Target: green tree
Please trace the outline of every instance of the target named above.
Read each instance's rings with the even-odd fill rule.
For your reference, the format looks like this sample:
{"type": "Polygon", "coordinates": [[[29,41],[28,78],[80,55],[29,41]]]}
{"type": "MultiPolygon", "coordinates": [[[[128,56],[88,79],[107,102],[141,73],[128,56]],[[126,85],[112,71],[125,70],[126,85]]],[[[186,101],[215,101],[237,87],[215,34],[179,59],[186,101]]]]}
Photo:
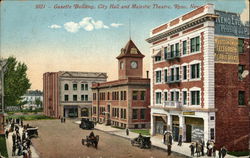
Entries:
{"type": "Polygon", "coordinates": [[[38,97],[39,98],[35,98],[35,103],[37,106],[38,108],[40,104],[41,106],[42,104],[42,102],[40,98],[38,97]]]}
{"type": "Polygon", "coordinates": [[[4,102],[5,106],[16,106],[20,103],[21,99],[21,95],[22,97],[30,87],[31,85],[29,82],[26,71],[27,71],[27,66],[23,63],[17,61],[15,57],[9,57],[7,60],[7,64],[6,71],[4,75],[4,91],[5,95],[4,97],[5,101],[4,102]]]}

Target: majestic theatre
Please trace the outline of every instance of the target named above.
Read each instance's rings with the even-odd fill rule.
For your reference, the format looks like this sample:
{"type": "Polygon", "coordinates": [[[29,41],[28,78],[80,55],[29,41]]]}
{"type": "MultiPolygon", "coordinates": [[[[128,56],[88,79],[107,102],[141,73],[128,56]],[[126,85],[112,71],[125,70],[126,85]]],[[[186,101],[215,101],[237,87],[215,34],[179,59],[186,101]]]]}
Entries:
{"type": "Polygon", "coordinates": [[[152,135],[161,134],[166,130],[172,131],[174,140],[178,140],[180,135],[182,135],[182,140],[188,142],[203,140],[205,141],[214,140],[218,148],[224,145],[230,150],[248,150],[249,145],[250,125],[249,84],[249,25],[241,21],[239,14],[215,10],[213,4],[207,4],[188,13],[174,19],[151,30],[150,36],[147,40],[151,45],[151,68],[152,73],[151,82],[151,131],[152,135]]]}

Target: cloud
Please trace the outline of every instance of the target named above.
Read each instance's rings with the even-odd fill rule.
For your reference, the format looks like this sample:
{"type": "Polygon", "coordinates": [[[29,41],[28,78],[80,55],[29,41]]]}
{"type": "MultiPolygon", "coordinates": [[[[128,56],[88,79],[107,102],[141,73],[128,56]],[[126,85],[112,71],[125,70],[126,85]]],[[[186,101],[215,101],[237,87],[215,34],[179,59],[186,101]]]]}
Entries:
{"type": "Polygon", "coordinates": [[[61,26],[56,24],[54,24],[50,26],[47,26],[52,29],[57,29],[61,28],[61,26]]]}
{"type": "Polygon", "coordinates": [[[245,0],[246,5],[246,9],[245,7],[241,14],[241,19],[245,24],[248,20],[249,22],[249,0],[245,0]]]}
{"type": "Polygon", "coordinates": [[[72,22],[68,22],[64,24],[64,28],[69,32],[74,33],[78,32],[79,28],[80,30],[80,25],[78,23],[72,22]]]}
{"type": "Polygon", "coordinates": [[[123,25],[124,24],[116,23],[111,23],[110,26],[118,28],[119,27],[123,25]]]}

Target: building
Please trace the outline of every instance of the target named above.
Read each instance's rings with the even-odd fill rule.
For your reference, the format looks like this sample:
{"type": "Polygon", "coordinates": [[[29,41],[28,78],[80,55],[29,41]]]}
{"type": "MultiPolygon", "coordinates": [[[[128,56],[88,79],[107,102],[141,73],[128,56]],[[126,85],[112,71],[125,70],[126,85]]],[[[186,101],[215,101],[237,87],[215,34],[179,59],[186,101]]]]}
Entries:
{"type": "Polygon", "coordinates": [[[92,83],[97,83],[104,82],[108,79],[106,73],[94,72],[84,72],[62,71],[57,72],[48,72],[43,74],[43,91],[44,93],[43,98],[44,114],[48,116],[58,118],[63,116],[66,117],[74,117],[87,118],[91,118],[92,91],[91,89],[92,83]]]}
{"type": "Polygon", "coordinates": [[[22,107],[26,109],[30,109],[31,108],[33,109],[38,108],[42,108],[43,94],[43,92],[38,90],[28,90],[26,94],[22,96],[22,101],[26,103],[22,106],[22,107]]]}
{"type": "Polygon", "coordinates": [[[152,72],[151,87],[151,135],[162,134],[164,130],[170,130],[173,134],[174,140],[178,140],[180,134],[184,141],[189,142],[204,139],[205,141],[210,140],[215,140],[217,147],[221,147],[225,145],[227,149],[236,151],[243,150],[247,151],[249,146],[250,124],[249,85],[249,26],[242,23],[238,14],[215,10],[213,4],[207,4],[155,28],[150,32],[150,36],[146,41],[152,44],[151,49],[151,54],[152,58],[151,63],[152,72]]]}
{"type": "Polygon", "coordinates": [[[136,46],[132,40],[129,40],[125,47],[121,49],[121,54],[117,57],[118,61],[118,70],[119,78],[118,80],[102,83],[92,85],[93,93],[92,119],[101,123],[105,123],[106,125],[110,125],[125,128],[149,128],[150,124],[150,107],[149,109],[150,101],[150,79],[141,77],[143,76],[143,60],[144,56],[136,46]]]}

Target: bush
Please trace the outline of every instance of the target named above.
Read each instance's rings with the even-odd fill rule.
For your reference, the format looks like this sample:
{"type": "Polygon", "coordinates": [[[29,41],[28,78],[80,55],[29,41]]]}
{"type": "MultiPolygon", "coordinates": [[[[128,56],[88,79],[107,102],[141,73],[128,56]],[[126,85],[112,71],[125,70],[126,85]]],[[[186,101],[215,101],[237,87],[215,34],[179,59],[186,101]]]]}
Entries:
{"type": "Polygon", "coordinates": [[[6,145],[6,141],[4,136],[0,136],[0,152],[2,156],[7,157],[8,157],[8,154],[6,145]]]}
{"type": "Polygon", "coordinates": [[[229,151],[228,154],[231,155],[239,157],[242,156],[248,156],[249,155],[249,151],[229,151]]]}

